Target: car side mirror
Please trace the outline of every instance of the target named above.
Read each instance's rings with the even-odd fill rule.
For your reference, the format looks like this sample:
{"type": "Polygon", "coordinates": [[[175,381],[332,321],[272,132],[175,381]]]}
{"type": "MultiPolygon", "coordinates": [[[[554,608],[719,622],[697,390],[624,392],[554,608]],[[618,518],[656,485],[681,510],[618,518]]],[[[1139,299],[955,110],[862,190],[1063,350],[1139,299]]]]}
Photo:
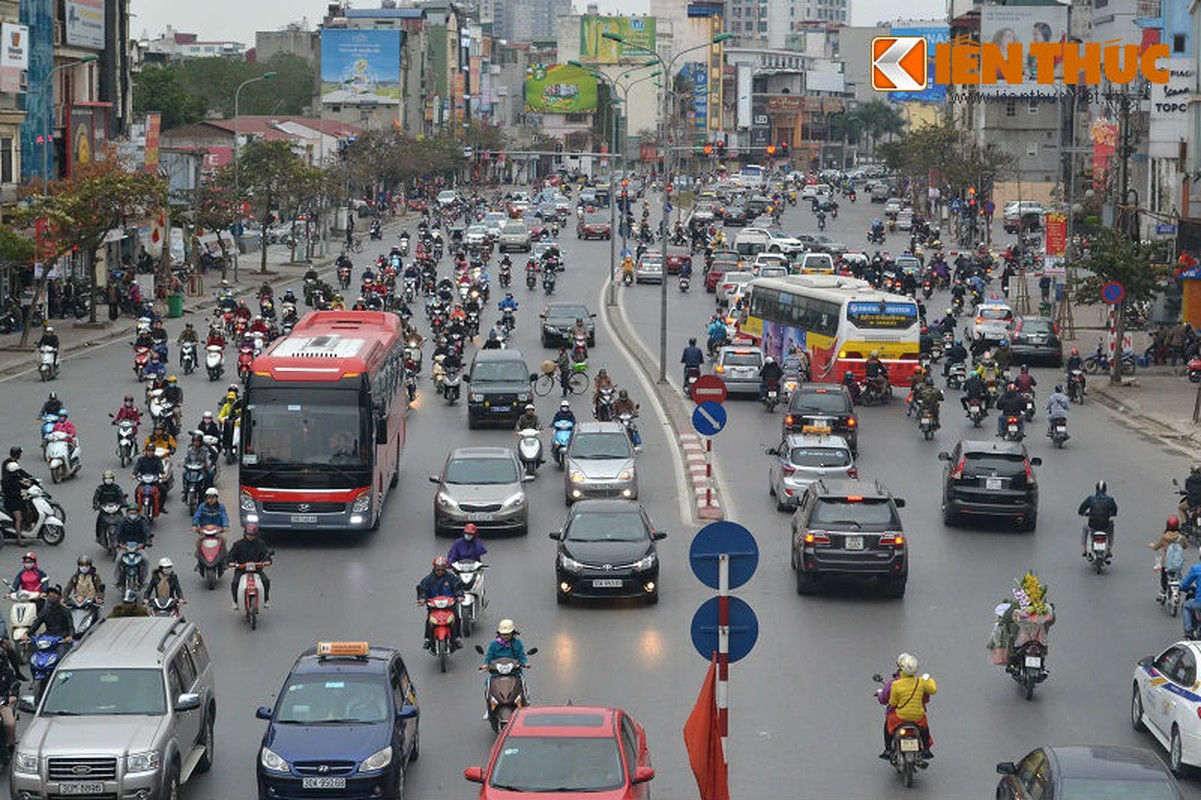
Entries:
{"type": "Polygon", "coordinates": [[[778,456],[779,452],[776,448],[768,448],[765,450],[765,454],[773,456],[778,456]]]}
{"type": "Polygon", "coordinates": [[[416,706],[405,703],[397,713],[397,718],[400,720],[408,720],[418,718],[420,714],[419,710],[416,706]]]}
{"type": "Polygon", "coordinates": [[[261,706],[256,709],[255,714],[256,718],[263,720],[270,720],[272,716],[271,708],[267,706],[261,706]]]}
{"type": "Polygon", "coordinates": [[[894,496],[893,501],[897,508],[901,508],[905,507],[906,503],[905,499],[901,498],[895,498],[894,496]]]}
{"type": "Polygon", "coordinates": [[[562,537],[562,531],[553,531],[548,534],[548,538],[552,540],[559,541],[562,537]]]}
{"type": "Polygon", "coordinates": [[[482,767],[478,766],[472,766],[464,769],[463,775],[466,780],[476,783],[483,783],[483,774],[482,767]]]}
{"type": "Polygon", "coordinates": [[[429,475],[429,482],[437,484],[441,482],[440,475],[429,475]]]}
{"type": "Polygon", "coordinates": [[[666,531],[659,530],[653,532],[652,537],[654,541],[660,541],[666,539],[668,535],[666,531]]]}
{"type": "Polygon", "coordinates": [[[36,711],[36,702],[34,694],[28,694],[19,696],[18,705],[19,710],[24,712],[33,713],[36,711]]]}
{"type": "Polygon", "coordinates": [[[461,377],[462,382],[469,383],[471,382],[471,378],[469,374],[466,374],[461,377]]]}
{"type": "Polygon", "coordinates": [[[596,318],[597,316],[598,315],[594,312],[592,313],[590,313],[589,316],[591,318],[596,318]]]}
{"type": "Polygon", "coordinates": [[[632,783],[637,784],[645,783],[651,781],[655,776],[655,771],[652,767],[640,766],[636,768],[634,777],[632,783]]]}
{"type": "Polygon", "coordinates": [[[1031,457],[1029,460],[1032,466],[1041,466],[1042,462],[1041,457],[1031,457]]]}
{"type": "Polygon", "coordinates": [[[526,474],[522,476],[521,481],[523,483],[528,483],[533,481],[536,479],[536,475],[526,474]]]}
{"type": "Polygon", "coordinates": [[[537,381],[539,376],[534,373],[530,373],[529,378],[530,382],[532,383],[537,381]]]}
{"type": "Polygon", "coordinates": [[[1013,762],[1001,762],[996,765],[996,773],[1004,775],[1016,775],[1017,771],[1016,766],[1013,762]]]}
{"type": "Polygon", "coordinates": [[[937,458],[941,461],[950,461],[950,455],[947,451],[943,451],[938,453],[937,458]]]}
{"type": "Polygon", "coordinates": [[[191,711],[199,708],[201,704],[201,698],[199,694],[195,693],[181,693],[177,698],[175,706],[175,711],[191,711]]]}

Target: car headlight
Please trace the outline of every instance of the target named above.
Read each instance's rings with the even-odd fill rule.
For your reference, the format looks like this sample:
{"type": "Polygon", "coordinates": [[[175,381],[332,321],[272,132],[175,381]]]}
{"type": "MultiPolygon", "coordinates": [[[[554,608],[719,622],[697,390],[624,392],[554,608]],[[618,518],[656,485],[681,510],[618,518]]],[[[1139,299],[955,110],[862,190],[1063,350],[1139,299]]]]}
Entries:
{"type": "Polygon", "coordinates": [[[240,510],[252,512],[256,511],[254,499],[248,494],[244,493],[240,495],[240,510]]]}
{"type": "Polygon", "coordinates": [[[146,752],[133,753],[126,756],[126,772],[135,773],[149,772],[157,770],[160,764],[160,757],[158,751],[144,751],[146,752]]]}
{"type": "Polygon", "coordinates": [[[388,766],[392,759],[392,747],[388,746],[374,753],[360,763],[359,771],[375,771],[380,770],[388,766]]]}
{"type": "Polygon", "coordinates": [[[38,774],[39,770],[39,758],[37,754],[33,753],[24,753],[18,751],[15,755],[12,763],[14,772],[30,774],[38,774]]]}
{"type": "Polygon", "coordinates": [[[482,394],[474,394],[474,393],[470,395],[470,401],[476,403],[483,402],[485,398],[482,394]]]}
{"type": "Polygon", "coordinates": [[[548,333],[552,333],[556,334],[560,332],[557,326],[547,325],[544,330],[548,333]]]}
{"type": "Polygon", "coordinates": [[[617,480],[622,481],[629,481],[633,479],[634,475],[634,469],[625,469],[618,473],[617,480]]]}
{"type": "Polygon", "coordinates": [[[584,568],[583,564],[565,555],[560,555],[559,560],[560,567],[565,570],[571,572],[579,572],[584,568]]]}
{"type": "Polygon", "coordinates": [[[585,474],[581,471],[573,468],[569,473],[569,480],[574,483],[580,483],[586,480],[585,474]]]}
{"type": "Polygon", "coordinates": [[[650,554],[639,560],[633,564],[633,569],[637,571],[643,571],[648,570],[654,567],[657,561],[657,556],[654,554],[650,554]]]}
{"type": "Polygon", "coordinates": [[[364,513],[370,508],[371,500],[371,496],[369,492],[365,492],[357,497],[353,502],[351,510],[354,513],[364,513]]]}
{"type": "Polygon", "coordinates": [[[288,772],[289,768],[288,764],[283,758],[267,747],[262,747],[260,754],[260,763],[263,768],[270,771],[279,772],[288,772]]]}
{"type": "Polygon", "coordinates": [[[446,492],[442,492],[438,492],[436,497],[438,504],[451,509],[458,509],[458,504],[456,500],[446,492]]]}
{"type": "Polygon", "coordinates": [[[518,402],[523,402],[521,403],[527,402],[531,399],[528,393],[518,393],[517,398],[518,402]]]}
{"type": "Polygon", "coordinates": [[[525,499],[525,492],[517,492],[504,500],[502,504],[502,508],[514,508],[520,506],[525,499]]]}

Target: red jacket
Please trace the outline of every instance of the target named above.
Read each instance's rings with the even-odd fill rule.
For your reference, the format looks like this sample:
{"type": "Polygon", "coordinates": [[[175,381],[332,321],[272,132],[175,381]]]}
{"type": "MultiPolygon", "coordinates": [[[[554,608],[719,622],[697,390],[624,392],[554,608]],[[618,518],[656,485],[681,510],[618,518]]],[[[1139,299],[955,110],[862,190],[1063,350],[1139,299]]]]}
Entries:
{"type": "Polygon", "coordinates": [[[135,406],[122,405],[114,417],[113,425],[125,420],[131,421],[136,425],[140,425],[141,419],[141,414],[139,409],[135,406]]]}

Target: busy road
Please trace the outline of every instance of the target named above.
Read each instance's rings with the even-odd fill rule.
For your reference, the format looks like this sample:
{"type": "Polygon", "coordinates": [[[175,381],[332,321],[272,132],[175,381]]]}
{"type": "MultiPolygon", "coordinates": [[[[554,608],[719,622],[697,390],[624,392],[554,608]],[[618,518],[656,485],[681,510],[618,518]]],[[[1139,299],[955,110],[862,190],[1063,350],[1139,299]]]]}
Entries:
{"type": "MultiPolygon", "coordinates": [[[[942,465],[935,457],[970,429],[958,412],[957,392],[948,392],[942,427],[932,442],[922,441],[899,403],[862,410],[859,469],[908,501],[901,514],[911,546],[909,586],[904,599],[887,599],[854,583],[798,598],[788,560],[788,517],[767,497],[768,448],[779,443],[780,417],[747,400],[729,400],[730,422],[714,443],[726,515],[757,535],[762,558],[755,578],[737,593],[757,610],[761,632],[754,652],[731,669],[730,790],[738,797],[884,797],[897,791],[896,775],[878,760],[882,710],[872,696],[871,673],[889,671],[899,651],[915,653],[940,687],[929,708],[937,758],[916,784],[915,797],[948,798],[991,794],[996,762],[1015,760],[1037,745],[1102,743],[1157,747],[1129,726],[1131,670],[1136,660],[1180,638],[1180,625],[1153,602],[1157,582],[1145,544],[1176,509],[1169,478],[1188,474],[1185,457],[1123,427],[1111,412],[1091,403],[1071,410],[1072,440],[1059,452],[1041,436],[1044,416],[1037,415],[1026,443],[1044,462],[1036,471],[1042,488],[1037,532],[1020,534],[1004,526],[944,527],[939,508],[942,465]],[[1028,568],[1049,584],[1059,621],[1051,632],[1049,679],[1029,703],[984,649],[997,603],[1028,568]],[[1121,509],[1113,567],[1098,577],[1079,556],[1077,506],[1098,478],[1106,480],[1121,509]]],[[[186,616],[198,623],[215,658],[218,695],[216,769],[187,783],[184,797],[249,798],[255,795],[255,765],[262,728],[253,709],[271,703],[296,654],[320,640],[364,640],[399,647],[417,684],[423,756],[408,773],[405,796],[419,800],[473,795],[461,769],[485,761],[494,736],[482,720],[482,680],[474,651],[459,651],[445,675],[421,648],[422,612],[414,606],[414,587],[451,543],[433,536],[433,487],[426,478],[440,471],[449,449],[470,444],[516,447],[512,429],[468,430],[464,403],[449,406],[431,392],[427,369],[408,417],[402,475],[375,534],[273,534],[272,605],[253,632],[229,608],[228,577],[211,593],[192,572],[193,535],[177,493],[157,527],[151,561],[168,554],[182,573],[186,616]]],[[[656,770],[655,797],[683,798],[696,796],[680,732],[707,668],[688,639],[691,614],[710,593],[689,574],[687,551],[696,526],[676,451],[675,432],[659,414],[648,384],[616,342],[605,315],[599,313],[590,369],[604,368],[642,405],[639,501],[668,538],[659,544],[661,599],[657,605],[555,604],[553,531],[565,519],[563,473],[547,462],[530,485],[530,533],[524,537],[486,537],[490,605],[469,644],[484,642],[499,619],[513,618],[527,647],[539,647],[528,679],[534,702],[619,705],[645,725],[656,770]]],[[[79,428],[85,465],[79,476],[51,491],[69,514],[66,543],[32,547],[54,582],[65,582],[79,552],[92,554],[109,580],[111,569],[92,540],[91,494],[103,469],[115,469],[128,490],[133,485],[113,454],[114,432],[107,419],[128,392],[140,398],[127,342],[116,342],[65,360],[56,390],[79,428]]],[[[577,242],[568,227],[561,241],[566,266],[554,297],[581,301],[600,313],[609,270],[607,241],[577,242]]],[[[4,381],[3,440],[26,448],[26,468],[43,478],[36,415],[48,388],[26,373],[4,381]]],[[[714,301],[698,279],[686,295],[669,279],[669,376],[679,385],[679,353],[690,335],[701,338],[714,301]]],[[[532,368],[550,353],[539,344],[537,314],[546,300],[541,289],[527,291],[515,269],[514,294],[520,305],[513,341],[532,368]]],[[[657,351],[659,286],[618,287],[632,332],[657,351]]],[[[184,420],[190,426],[216,405],[226,381],[210,383],[201,371],[184,378],[184,420]]],[[[826,233],[859,249],[875,207],[863,197],[832,221],[826,233]]],[[[788,209],[782,224],[789,233],[817,229],[804,205],[788,209]]],[[[236,515],[236,469],[223,466],[218,482],[223,502],[236,515]]],[[[1058,379],[1058,370],[1035,368],[1041,398],[1058,379]]],[[[17,549],[0,551],[5,577],[18,569],[17,549]]],[[[590,394],[571,399],[577,418],[590,419],[590,394]]],[[[559,404],[554,394],[537,402],[544,424],[559,404]]],[[[949,304],[941,292],[926,307],[936,316],[949,304]]],[[[490,326],[500,297],[494,276],[490,326]]],[[[1188,796],[1201,798],[1201,786],[1186,780],[1188,796]]],[[[882,250],[903,250],[899,233],[882,250]]],[[[183,321],[169,321],[172,341],[183,321]]]]}

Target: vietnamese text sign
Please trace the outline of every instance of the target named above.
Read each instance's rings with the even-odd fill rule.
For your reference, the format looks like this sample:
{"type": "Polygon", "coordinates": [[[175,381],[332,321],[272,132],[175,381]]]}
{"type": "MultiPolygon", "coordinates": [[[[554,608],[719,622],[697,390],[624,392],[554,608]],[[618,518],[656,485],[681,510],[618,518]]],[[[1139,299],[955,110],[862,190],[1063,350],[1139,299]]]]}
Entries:
{"type": "Polygon", "coordinates": [[[15,94],[21,91],[21,74],[29,68],[29,26],[6,22],[0,25],[0,92],[15,94]]]}
{"type": "Polygon", "coordinates": [[[528,111],[547,113],[583,113],[595,110],[597,105],[597,81],[586,68],[567,65],[536,65],[528,68],[525,83],[525,106],[528,111]]]}
{"type": "Polygon", "coordinates": [[[1065,275],[1065,270],[1063,262],[1066,255],[1067,241],[1067,214],[1056,212],[1050,212],[1045,215],[1044,226],[1044,273],[1048,275],[1065,275]]]}
{"type": "Polygon", "coordinates": [[[326,28],[321,31],[321,91],[323,103],[359,105],[380,104],[398,104],[400,96],[401,49],[403,45],[404,32],[396,30],[371,30],[326,28]]]}
{"type": "Polygon", "coordinates": [[[656,21],[654,17],[638,16],[634,17],[582,15],[580,19],[580,61],[587,63],[614,64],[625,58],[643,59],[656,52],[656,21]],[[622,37],[623,41],[619,42],[603,37],[606,32],[622,37]]]}
{"type": "Polygon", "coordinates": [[[66,43],[69,45],[99,50],[105,47],[105,13],[104,0],[65,0],[65,31],[66,43]]]}

